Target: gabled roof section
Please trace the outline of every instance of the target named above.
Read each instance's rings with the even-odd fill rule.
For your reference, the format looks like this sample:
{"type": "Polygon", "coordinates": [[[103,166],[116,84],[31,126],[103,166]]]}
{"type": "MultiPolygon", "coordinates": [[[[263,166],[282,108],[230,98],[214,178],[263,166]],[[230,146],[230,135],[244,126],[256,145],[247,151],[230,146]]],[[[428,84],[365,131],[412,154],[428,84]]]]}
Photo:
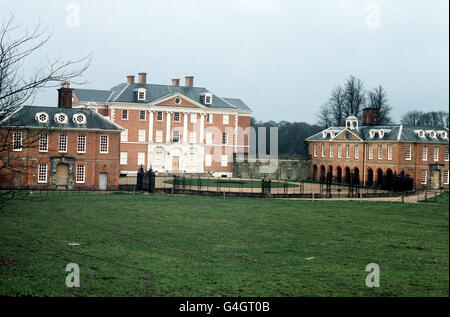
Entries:
{"type": "Polygon", "coordinates": [[[46,106],[24,106],[0,124],[3,127],[24,127],[31,128],[54,129],[67,129],[90,130],[100,131],[100,130],[121,132],[123,129],[105,117],[90,109],[72,108],[44,107],[46,106]],[[67,115],[67,123],[59,124],[54,120],[55,114],[63,113],[67,115]],[[83,114],[86,118],[86,124],[78,124],[73,121],[73,116],[77,114],[83,114]],[[48,119],[47,123],[39,123],[36,119],[36,113],[44,113],[48,114],[48,119]]]}

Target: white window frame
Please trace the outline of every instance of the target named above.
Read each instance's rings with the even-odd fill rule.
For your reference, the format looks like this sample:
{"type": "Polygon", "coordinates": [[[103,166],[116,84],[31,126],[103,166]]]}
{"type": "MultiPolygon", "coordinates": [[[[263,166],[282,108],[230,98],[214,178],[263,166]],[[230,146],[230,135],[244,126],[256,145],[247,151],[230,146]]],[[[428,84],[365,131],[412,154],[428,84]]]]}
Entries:
{"type": "Polygon", "coordinates": [[[85,134],[79,134],[77,138],[77,153],[86,153],[87,137],[85,134]]]}
{"type": "Polygon", "coordinates": [[[138,132],[138,142],[145,142],[146,140],[146,130],[144,129],[139,129],[138,132]]]}
{"type": "Polygon", "coordinates": [[[128,163],[128,152],[120,152],[120,165],[127,165],[128,163]]]}
{"type": "Polygon", "coordinates": [[[349,159],[350,157],[350,145],[347,144],[346,147],[346,159],[349,159]]]}
{"type": "Polygon", "coordinates": [[[44,163],[40,163],[39,165],[38,163],[38,183],[47,183],[48,165],[44,163]]]}
{"type": "Polygon", "coordinates": [[[338,158],[342,158],[342,146],[340,143],[338,146],[338,158]]]}
{"type": "Polygon", "coordinates": [[[162,143],[163,141],[163,130],[156,130],[156,135],[155,137],[156,143],[162,143]]]}
{"type": "Polygon", "coordinates": [[[318,145],[316,142],[314,145],[313,153],[314,157],[317,157],[318,155],[318,145]]]}
{"type": "Polygon", "coordinates": [[[137,165],[140,166],[145,166],[145,152],[138,152],[137,159],[137,165]]]}
{"type": "Polygon", "coordinates": [[[197,114],[195,113],[191,113],[190,116],[190,122],[192,123],[196,123],[197,121],[197,114]]]}
{"type": "Polygon", "coordinates": [[[374,145],[370,144],[368,150],[368,159],[371,160],[373,159],[373,146],[374,145]]]}
{"type": "Polygon", "coordinates": [[[228,114],[224,114],[223,117],[223,123],[224,125],[228,125],[229,123],[229,116],[228,114]]]}
{"type": "Polygon", "coordinates": [[[122,117],[121,115],[122,120],[128,120],[129,116],[129,114],[128,109],[122,109],[122,117]]]}
{"type": "Polygon", "coordinates": [[[435,162],[439,161],[439,147],[435,147],[434,150],[434,160],[435,162]]]}
{"type": "Polygon", "coordinates": [[[321,157],[325,157],[325,145],[323,142],[321,145],[321,157]]]}
{"type": "Polygon", "coordinates": [[[212,165],[212,155],[210,154],[206,154],[205,157],[205,167],[211,167],[212,165]]]}
{"type": "Polygon", "coordinates": [[[222,144],[224,145],[228,144],[228,134],[227,132],[223,132],[222,135],[222,144]]]}
{"type": "Polygon", "coordinates": [[[380,143],[378,146],[378,152],[377,150],[378,154],[378,160],[382,160],[383,158],[383,147],[380,143]]]}
{"type": "Polygon", "coordinates": [[[85,182],[85,172],[86,166],[83,164],[77,164],[76,167],[76,183],[80,184],[84,184],[85,182]]]}
{"type": "Polygon", "coordinates": [[[172,133],[172,143],[180,143],[180,131],[176,130],[173,130],[172,133]]]}
{"type": "Polygon", "coordinates": [[[157,111],[156,117],[157,121],[162,122],[164,120],[164,116],[162,111],[157,111]]]}
{"type": "Polygon", "coordinates": [[[354,148],[354,157],[355,159],[359,159],[359,145],[355,145],[354,148]]]}
{"type": "Polygon", "coordinates": [[[140,110],[139,116],[139,120],[142,121],[146,121],[146,115],[147,117],[146,112],[145,110],[140,110]],[[144,114],[144,116],[142,119],[142,114],[144,114]]]}
{"type": "Polygon", "coordinates": [[[40,134],[39,143],[39,152],[48,152],[48,134],[46,133],[42,133],[40,134]]]}
{"type": "Polygon", "coordinates": [[[206,114],[206,123],[208,124],[212,124],[213,122],[213,114],[206,114]]]}
{"type": "Polygon", "coordinates": [[[23,145],[23,136],[22,132],[14,132],[13,135],[13,151],[17,151],[18,152],[22,151],[23,145]]]}
{"type": "Polygon", "coordinates": [[[447,161],[448,163],[450,156],[449,151],[449,147],[446,147],[445,150],[445,161],[447,161]]]}
{"type": "Polygon", "coordinates": [[[145,100],[146,98],[146,93],[145,89],[141,89],[143,88],[139,89],[138,88],[137,94],[138,100],[141,101],[145,100]]]}
{"type": "Polygon", "coordinates": [[[422,160],[424,161],[428,161],[428,146],[424,146],[422,152],[422,160]]]}
{"type": "Polygon", "coordinates": [[[450,182],[449,171],[448,169],[444,169],[443,171],[444,185],[449,185],[450,182]]]}
{"type": "Polygon", "coordinates": [[[222,155],[221,158],[221,167],[227,167],[228,165],[228,155],[224,154],[226,155],[222,155]]]}
{"type": "Polygon", "coordinates": [[[422,170],[421,177],[421,183],[422,185],[426,185],[427,183],[427,170],[422,170]]]}
{"type": "Polygon", "coordinates": [[[411,147],[410,145],[406,145],[405,148],[405,160],[410,161],[412,158],[411,151],[411,147]]]}
{"type": "Polygon", "coordinates": [[[120,137],[120,141],[123,142],[128,142],[128,129],[124,129],[121,133],[120,137]]]}
{"type": "Polygon", "coordinates": [[[60,134],[59,137],[58,149],[60,153],[67,153],[68,151],[68,135],[66,134],[60,134]]]}
{"type": "Polygon", "coordinates": [[[100,135],[100,154],[108,154],[109,152],[109,135],[100,135]],[[105,139],[106,141],[106,146],[105,143],[105,139]],[[106,151],[105,149],[106,147],[106,151]]]}
{"type": "Polygon", "coordinates": [[[392,160],[393,158],[393,148],[391,144],[389,144],[387,150],[387,152],[388,160],[392,160]]]}
{"type": "Polygon", "coordinates": [[[329,144],[329,157],[332,158],[333,156],[333,144],[329,144]]]}
{"type": "Polygon", "coordinates": [[[174,112],[173,118],[173,122],[181,122],[181,113],[179,112],[174,112]]]}

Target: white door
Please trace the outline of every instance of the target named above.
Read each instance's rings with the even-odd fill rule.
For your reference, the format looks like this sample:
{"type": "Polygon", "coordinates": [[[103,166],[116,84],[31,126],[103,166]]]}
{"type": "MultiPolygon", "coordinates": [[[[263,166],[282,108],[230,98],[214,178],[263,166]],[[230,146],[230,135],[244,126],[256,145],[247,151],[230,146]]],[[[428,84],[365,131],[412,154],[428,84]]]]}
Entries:
{"type": "Polygon", "coordinates": [[[107,188],[107,173],[100,173],[99,178],[99,189],[102,190],[106,190],[107,188]]]}

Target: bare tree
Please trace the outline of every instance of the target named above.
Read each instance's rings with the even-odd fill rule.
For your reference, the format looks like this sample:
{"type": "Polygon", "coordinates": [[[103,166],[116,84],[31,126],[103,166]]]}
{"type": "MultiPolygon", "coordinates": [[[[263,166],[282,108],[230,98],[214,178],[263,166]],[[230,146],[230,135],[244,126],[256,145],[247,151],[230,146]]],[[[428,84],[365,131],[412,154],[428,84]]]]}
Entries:
{"type": "MultiPolygon", "coordinates": [[[[23,105],[32,105],[37,92],[42,89],[59,86],[62,82],[71,81],[78,77],[89,67],[91,60],[90,55],[81,59],[68,61],[58,58],[52,60],[48,59],[46,64],[32,74],[25,74],[23,65],[33,53],[44,47],[50,38],[50,34],[38,24],[30,31],[15,23],[15,19],[12,15],[10,18],[3,21],[0,26],[0,128],[1,132],[0,137],[0,178],[8,170],[14,169],[15,160],[8,159],[12,148],[11,136],[14,129],[20,129],[9,122],[8,126],[5,125],[6,119],[23,105]]],[[[27,133],[27,139],[23,140],[24,146],[33,146],[39,133],[27,133]]],[[[10,192],[3,190],[0,195],[0,209],[6,200],[13,196],[10,192]]]]}
{"type": "Polygon", "coordinates": [[[352,115],[361,118],[362,110],[365,104],[365,93],[363,83],[360,79],[355,78],[354,76],[350,76],[345,84],[344,91],[344,109],[343,113],[345,118],[352,115]]]}
{"type": "Polygon", "coordinates": [[[378,110],[378,124],[383,125],[387,125],[392,123],[390,115],[392,108],[389,104],[388,101],[387,95],[383,87],[380,85],[367,93],[367,107],[374,108],[378,110]]]}
{"type": "Polygon", "coordinates": [[[433,111],[429,112],[415,111],[409,111],[401,117],[401,123],[404,124],[414,126],[437,127],[444,127],[449,128],[449,112],[443,111],[433,111]]]}

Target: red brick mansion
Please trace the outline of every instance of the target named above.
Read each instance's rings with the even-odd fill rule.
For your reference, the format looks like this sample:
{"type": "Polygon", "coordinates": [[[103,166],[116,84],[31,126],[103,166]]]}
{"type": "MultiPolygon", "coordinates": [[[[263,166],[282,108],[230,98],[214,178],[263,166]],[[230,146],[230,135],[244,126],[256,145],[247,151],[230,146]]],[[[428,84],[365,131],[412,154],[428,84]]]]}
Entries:
{"type": "Polygon", "coordinates": [[[151,168],[158,172],[210,173],[215,176],[232,176],[232,153],[247,153],[249,145],[248,130],[250,125],[251,109],[240,99],[220,97],[205,88],[195,86],[193,77],[185,77],[185,85],[180,87],[180,79],[173,79],[171,85],[147,84],[147,73],[139,73],[137,83],[134,76],[127,76],[127,81],[106,90],[78,89],[66,89],[63,94],[74,94],[61,106],[83,109],[91,109],[107,118],[124,129],[120,139],[120,175],[135,175],[140,166],[147,170],[151,168]]]}
{"type": "Polygon", "coordinates": [[[349,182],[353,179],[362,185],[370,186],[382,183],[384,177],[390,177],[394,174],[407,174],[412,177],[416,188],[449,188],[449,145],[448,128],[417,127],[399,124],[386,126],[377,125],[377,112],[373,109],[364,109],[362,126],[360,125],[357,118],[352,116],[347,119],[344,127],[330,127],[308,138],[309,150],[312,159],[311,168],[311,177],[315,180],[324,179],[329,172],[337,182],[349,182]]]}

